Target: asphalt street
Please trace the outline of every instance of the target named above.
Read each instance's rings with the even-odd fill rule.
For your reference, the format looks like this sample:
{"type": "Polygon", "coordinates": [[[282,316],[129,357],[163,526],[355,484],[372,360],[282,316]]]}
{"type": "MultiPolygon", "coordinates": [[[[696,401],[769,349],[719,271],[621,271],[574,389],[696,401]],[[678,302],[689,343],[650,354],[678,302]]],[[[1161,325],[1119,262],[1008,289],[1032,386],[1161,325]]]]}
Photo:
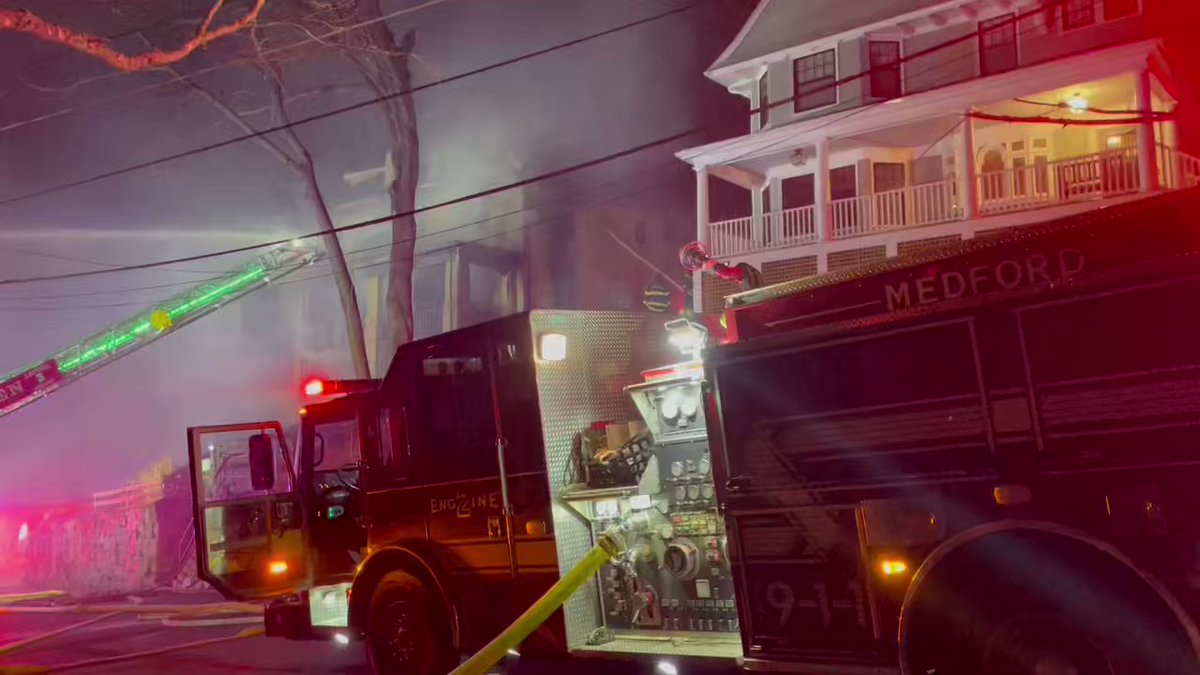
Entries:
{"type": "MultiPolygon", "coordinates": [[[[7,675],[6,666],[73,666],[68,672],[99,674],[150,674],[193,675],[225,673],[246,673],[365,674],[370,672],[362,644],[341,645],[322,641],[293,641],[257,636],[130,659],[113,660],[129,655],[233,636],[244,630],[261,627],[260,617],[241,617],[241,623],[213,626],[166,626],[161,617],[126,613],[105,618],[100,614],[56,613],[13,613],[0,606],[0,675],[7,675]],[[81,626],[12,651],[5,646],[93,620],[89,625],[81,626]]],[[[493,670],[508,675],[544,675],[567,673],[574,675],[621,675],[654,672],[652,664],[636,666],[617,660],[577,659],[550,662],[511,657],[493,670]]],[[[203,604],[223,601],[213,591],[181,594],[166,593],[94,604],[149,605],[203,604]]],[[[720,668],[719,673],[740,672],[733,668],[720,668]]],[[[24,606],[46,606],[51,603],[43,602],[24,606]]],[[[692,668],[677,671],[694,675],[692,668]]]]}

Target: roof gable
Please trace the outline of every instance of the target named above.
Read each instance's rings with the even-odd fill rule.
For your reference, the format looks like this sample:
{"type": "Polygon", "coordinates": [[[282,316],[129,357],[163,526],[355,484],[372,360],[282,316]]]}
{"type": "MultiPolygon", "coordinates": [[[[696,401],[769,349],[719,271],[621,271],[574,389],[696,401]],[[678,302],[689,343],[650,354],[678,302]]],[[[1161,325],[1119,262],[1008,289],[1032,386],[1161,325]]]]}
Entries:
{"type": "Polygon", "coordinates": [[[816,41],[893,17],[943,4],[946,0],[762,0],[732,43],[710,68],[709,72],[736,65],[796,46],[816,41]]]}

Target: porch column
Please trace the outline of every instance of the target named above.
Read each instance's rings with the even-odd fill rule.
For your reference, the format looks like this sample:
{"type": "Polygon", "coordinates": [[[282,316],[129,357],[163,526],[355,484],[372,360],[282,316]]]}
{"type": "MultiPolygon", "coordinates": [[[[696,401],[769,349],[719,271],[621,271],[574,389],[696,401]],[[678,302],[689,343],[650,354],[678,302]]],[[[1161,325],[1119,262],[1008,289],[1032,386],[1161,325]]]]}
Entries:
{"type": "Polygon", "coordinates": [[[829,155],[830,143],[828,138],[816,141],[815,146],[814,203],[814,220],[815,230],[820,241],[832,241],[834,237],[834,226],[830,202],[830,187],[829,183],[830,161],[829,155]]]}
{"type": "Polygon", "coordinates": [[[969,108],[964,114],[962,140],[959,149],[958,173],[959,177],[959,197],[961,212],[964,220],[971,220],[979,217],[978,183],[975,156],[976,143],[975,136],[975,119],[969,115],[973,111],[969,108]]]}
{"type": "MultiPolygon", "coordinates": [[[[695,167],[697,184],[696,189],[697,240],[709,248],[709,253],[712,254],[709,226],[710,215],[709,204],[709,172],[707,166],[695,167]]],[[[703,272],[693,272],[693,312],[703,312],[703,272]]]]}
{"type": "MultiPolygon", "coordinates": [[[[1144,193],[1158,191],[1159,185],[1156,156],[1156,147],[1153,121],[1146,119],[1137,127],[1138,165],[1140,190],[1144,193]]],[[[1135,102],[1137,109],[1147,115],[1153,108],[1151,76],[1149,69],[1143,69],[1137,75],[1135,102]]]]}

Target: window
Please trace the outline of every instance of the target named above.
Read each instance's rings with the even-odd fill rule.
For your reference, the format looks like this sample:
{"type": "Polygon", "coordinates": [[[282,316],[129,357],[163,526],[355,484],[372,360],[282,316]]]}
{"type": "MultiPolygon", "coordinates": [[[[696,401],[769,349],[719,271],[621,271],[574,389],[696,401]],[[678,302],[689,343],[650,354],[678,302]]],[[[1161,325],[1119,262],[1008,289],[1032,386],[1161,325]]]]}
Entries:
{"type": "Polygon", "coordinates": [[[813,205],[815,200],[814,176],[810,174],[786,178],[781,181],[782,201],[782,209],[786,210],[813,205]]]}
{"type": "Polygon", "coordinates": [[[1096,20],[1094,0],[1065,0],[1063,7],[1063,28],[1068,30],[1094,24],[1096,20]]]}
{"type": "Polygon", "coordinates": [[[837,100],[836,73],[836,58],[834,49],[830,49],[813,55],[794,60],[794,112],[801,112],[835,104],[837,100]]]}
{"type": "Polygon", "coordinates": [[[427,475],[437,475],[440,480],[447,481],[477,478],[497,475],[494,418],[489,375],[481,356],[447,351],[422,359],[416,385],[416,410],[408,417],[413,426],[412,442],[419,445],[419,455],[427,475]]]}
{"type": "Polygon", "coordinates": [[[403,478],[409,475],[409,457],[410,445],[406,409],[398,403],[381,409],[379,413],[379,466],[392,477],[403,478]]]}
{"type": "Polygon", "coordinates": [[[884,99],[898,98],[902,93],[900,63],[900,43],[891,41],[871,41],[869,44],[870,92],[873,97],[884,99]]]}
{"type": "Polygon", "coordinates": [[[1139,11],[1138,0],[1104,0],[1104,20],[1111,20],[1135,14],[1139,11]]]}
{"type": "Polygon", "coordinates": [[[981,70],[982,75],[989,75],[1008,71],[1016,68],[1018,64],[1015,15],[1011,13],[980,22],[980,48],[981,70]]]}
{"type": "Polygon", "coordinates": [[[769,112],[768,107],[770,102],[769,97],[767,74],[765,71],[759,78],[756,84],[757,104],[758,110],[757,114],[758,128],[765,128],[769,121],[769,112]]]}

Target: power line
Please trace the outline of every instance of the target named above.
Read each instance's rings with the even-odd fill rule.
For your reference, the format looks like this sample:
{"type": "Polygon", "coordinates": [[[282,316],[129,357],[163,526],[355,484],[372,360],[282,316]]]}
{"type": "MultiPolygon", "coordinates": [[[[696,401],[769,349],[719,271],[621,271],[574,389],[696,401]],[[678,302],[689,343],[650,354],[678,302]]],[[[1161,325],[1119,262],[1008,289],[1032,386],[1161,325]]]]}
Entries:
{"type": "MultiPolygon", "coordinates": [[[[573,207],[547,215],[540,219],[464,241],[458,241],[400,258],[399,260],[413,260],[423,255],[430,255],[449,250],[461,245],[476,243],[539,227],[554,227],[557,218],[572,211],[573,207]]],[[[142,306],[155,302],[150,300],[92,305],[81,305],[46,307],[0,307],[0,312],[9,311],[13,312],[38,311],[80,310],[134,306],[142,306]]],[[[671,180],[663,179],[642,186],[635,190],[627,191],[584,205],[592,207],[616,202],[657,189],[671,180]]],[[[282,286],[334,277],[334,272],[324,272],[293,279],[288,279],[273,285],[282,286]]],[[[394,261],[389,256],[382,260],[350,266],[351,272],[390,264],[394,261]]],[[[456,227],[467,227],[529,210],[527,208],[463,224],[456,227]]],[[[390,243],[350,251],[347,255],[367,252],[381,248],[390,248],[394,245],[390,243]]],[[[151,288],[184,285],[194,285],[197,281],[159,285],[151,288]]],[[[418,237],[442,235],[445,231],[439,231],[418,237]]],[[[224,277],[215,277],[206,281],[214,281],[224,277]]],[[[613,181],[605,185],[611,185],[622,181],[613,181]]],[[[73,297],[69,293],[59,297],[73,297]]]]}
{"type": "Polygon", "coordinates": [[[0,201],[0,207],[6,206],[134,172],[261,137],[274,133],[369,107],[391,99],[416,93],[478,75],[647,24],[688,11],[708,0],[698,0],[691,3],[618,26],[477,68],[458,74],[352,104],[237,136],[221,141],[93,175],[89,177],[63,183],[0,201]]]}
{"type": "Polygon", "coordinates": [[[0,279],[0,286],[89,277],[112,273],[139,270],[209,259],[266,248],[300,240],[328,236],[331,232],[338,233],[361,229],[403,218],[497,194],[579,171],[639,153],[645,150],[672,143],[702,131],[704,127],[694,127],[687,130],[577,164],[536,175],[532,177],[465,195],[430,205],[361,221],[348,225],[326,230],[218,251],[157,261],[98,270],[91,270],[69,273],[5,279],[0,279]]]}
{"type": "MultiPolygon", "coordinates": [[[[839,86],[870,74],[874,70],[889,69],[905,61],[936,50],[948,45],[954,44],[966,37],[977,36],[978,32],[962,36],[953,41],[939,44],[895,62],[873,67],[829,84],[806,92],[807,95],[839,86]]],[[[829,119],[824,123],[807,131],[811,133],[834,124],[851,118],[894,100],[888,99],[865,103],[865,93],[859,107],[841,112],[848,113],[835,117],[836,113],[828,113],[829,119]]],[[[921,70],[916,73],[925,76],[959,65],[963,61],[968,59],[975,60],[978,56],[972,53],[943,61],[921,70]]],[[[792,141],[793,137],[786,136],[765,145],[751,149],[725,161],[736,162],[751,156],[760,154],[792,141]]],[[[1036,26],[1020,28],[1020,21],[1027,15],[1023,15],[1013,18],[1013,23],[1018,26],[1013,39],[1020,39],[1039,30],[1036,26]]],[[[796,95],[768,105],[768,109],[796,100],[796,95]]],[[[752,116],[758,114],[762,109],[762,105],[749,111],[752,116]]],[[[914,73],[910,68],[906,75],[910,79],[914,73]]],[[[937,140],[934,145],[946,136],[949,132],[937,140]]],[[[1063,0],[1053,0],[1057,3],[1063,0]]]]}
{"type": "MultiPolygon", "coordinates": [[[[248,57],[238,57],[192,72],[185,76],[175,76],[167,80],[144,85],[116,95],[96,100],[82,106],[62,108],[52,112],[0,126],[0,134],[33,124],[52,120],[63,116],[96,108],[150,91],[177,83],[181,83],[190,78],[218,71],[233,66],[254,61],[248,57]]],[[[308,36],[282,46],[263,50],[262,56],[273,56],[309,44],[320,44],[327,39],[401,16],[417,12],[441,3],[447,0],[428,0],[422,4],[402,9],[346,27],[335,28],[325,33],[308,36]]],[[[148,71],[119,71],[85,81],[90,84],[105,79],[137,74],[143,74],[148,71]]],[[[154,26],[150,24],[132,31],[121,34],[121,36],[129,35],[154,26]]]]}
{"type": "MultiPolygon", "coordinates": [[[[509,234],[524,229],[532,229],[548,220],[570,212],[576,208],[574,198],[557,200],[544,205],[532,205],[477,219],[415,237],[415,241],[444,236],[459,230],[502,219],[547,206],[567,207],[541,219],[512,228],[425,251],[416,252],[409,259],[438,252],[446,248],[465,243],[473,243],[509,234]]],[[[68,299],[191,286],[221,279],[226,274],[213,272],[214,276],[205,279],[165,283],[116,289],[73,293],[9,296],[2,299],[11,301],[57,299],[68,299]]],[[[589,187],[588,193],[594,195],[603,189],[631,180],[640,181],[643,175],[658,174],[675,164],[671,162],[653,166],[632,176],[626,176],[589,187]]],[[[670,178],[649,183],[635,190],[625,191],[600,200],[587,202],[582,206],[591,207],[614,202],[643,193],[667,183],[670,178]]],[[[397,244],[390,242],[344,252],[347,257],[379,250],[391,248],[397,244]]],[[[127,303],[81,306],[61,306],[62,309],[87,309],[94,307],[127,306],[151,301],[132,301],[127,303]]],[[[26,309],[42,310],[45,306],[24,307],[4,306],[0,311],[20,311],[26,309]]],[[[320,274],[312,278],[333,276],[331,274],[320,274]]]]}
{"type": "MultiPolygon", "coordinates": [[[[174,155],[51,188],[0,202],[0,206],[154,165],[182,157],[252,139],[270,133],[361,108],[385,100],[468,77],[559,50],[690,10],[700,3],[696,2],[606,30],[436,81],[288,123],[174,155]]],[[[335,228],[332,232],[344,232],[371,226],[507,191],[618,159],[654,147],[673,142],[702,131],[704,127],[694,127],[685,131],[602,157],[505,185],[481,191],[435,204],[335,228]]],[[[299,236],[202,254],[108,269],[0,280],[0,286],[87,277],[110,273],[145,269],[212,258],[269,247],[295,240],[326,236],[330,232],[322,231],[299,236]]],[[[903,61],[960,41],[956,39],[906,57],[903,61]]],[[[866,75],[874,69],[870,68],[842,81],[850,81],[866,75]]],[[[1014,17],[1013,24],[1033,12],[1014,17]]],[[[863,108],[850,114],[860,114],[863,108]]]]}
{"type": "MultiPolygon", "coordinates": [[[[868,76],[874,72],[895,69],[909,61],[927,56],[941,50],[971,39],[981,37],[985,32],[996,30],[1006,24],[1013,24],[1015,42],[1020,22],[1032,16],[1049,11],[1051,7],[1062,4],[1065,0],[1050,0],[1047,4],[1022,13],[1013,15],[1012,19],[985,29],[981,27],[976,30],[904,56],[894,61],[876,65],[849,76],[815,87],[781,100],[769,102],[765,107],[767,111],[788,103],[792,103],[807,96],[826,91],[868,76]]],[[[751,110],[753,115],[764,111],[764,106],[760,106],[751,110]]]]}

